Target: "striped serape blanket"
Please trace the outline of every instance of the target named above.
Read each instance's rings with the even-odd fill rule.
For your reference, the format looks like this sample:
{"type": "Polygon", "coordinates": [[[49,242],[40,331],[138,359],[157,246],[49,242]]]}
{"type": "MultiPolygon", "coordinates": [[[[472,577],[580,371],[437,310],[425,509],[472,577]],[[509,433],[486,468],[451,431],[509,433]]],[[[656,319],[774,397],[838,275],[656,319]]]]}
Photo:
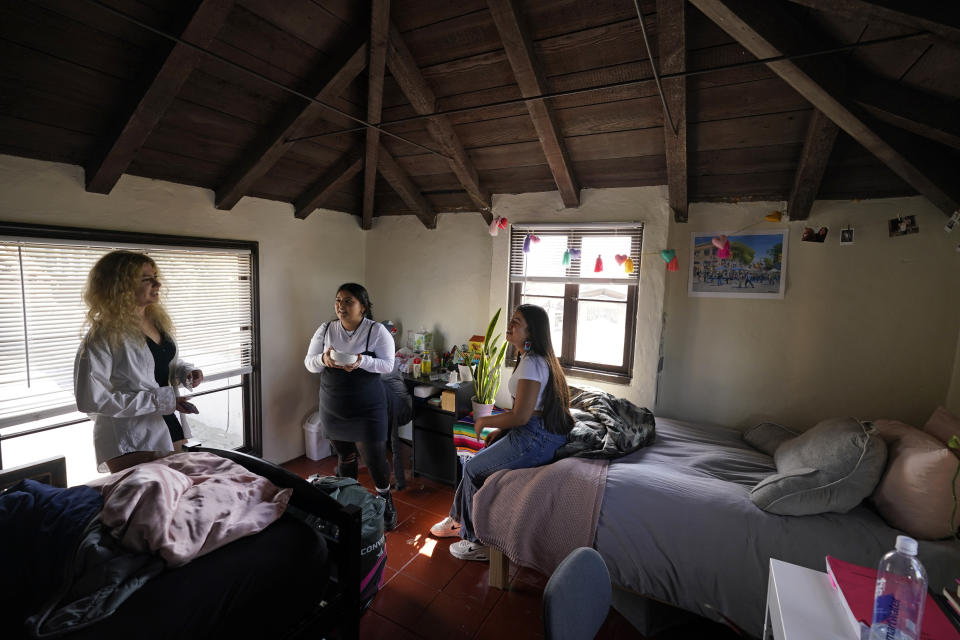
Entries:
{"type": "MultiPolygon", "coordinates": [[[[480,439],[476,437],[475,428],[475,423],[472,412],[458,419],[453,428],[453,439],[456,450],[461,463],[465,462],[485,447],[484,439],[495,429],[491,428],[483,428],[480,439]]],[[[493,415],[503,413],[504,409],[494,408],[493,415]]]]}

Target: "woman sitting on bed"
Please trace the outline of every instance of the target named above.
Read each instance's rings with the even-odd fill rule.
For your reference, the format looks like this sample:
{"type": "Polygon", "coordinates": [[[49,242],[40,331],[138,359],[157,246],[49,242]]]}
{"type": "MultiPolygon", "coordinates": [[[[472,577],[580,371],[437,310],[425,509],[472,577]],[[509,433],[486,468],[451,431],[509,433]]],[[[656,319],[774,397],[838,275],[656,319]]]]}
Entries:
{"type": "Polygon", "coordinates": [[[458,535],[463,539],[449,546],[451,554],[459,559],[484,561],[488,559],[487,547],[479,543],[474,531],[472,508],[474,494],[491,474],[499,470],[536,467],[552,461],[555,451],[565,443],[573,422],[569,409],[569,390],[560,364],[553,350],[547,313],[537,305],[520,305],[507,325],[506,340],[516,348],[519,359],[507,386],[513,398],[513,408],[509,412],[478,418],[474,424],[478,438],[485,428],[496,428],[486,439],[486,447],[464,464],[462,480],[457,489],[449,516],[431,528],[431,534],[436,537],[453,537],[458,535]]]}

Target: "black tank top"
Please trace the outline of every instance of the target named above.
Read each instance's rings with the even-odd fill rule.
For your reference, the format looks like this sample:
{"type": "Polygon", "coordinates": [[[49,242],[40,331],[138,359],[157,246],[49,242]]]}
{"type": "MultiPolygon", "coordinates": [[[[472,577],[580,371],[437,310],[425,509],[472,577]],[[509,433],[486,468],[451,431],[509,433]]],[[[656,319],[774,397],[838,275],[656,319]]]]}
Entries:
{"type": "MultiPolygon", "coordinates": [[[[154,372],[155,380],[160,387],[169,387],[170,364],[176,352],[176,346],[170,337],[161,332],[161,341],[158,345],[149,337],[145,336],[148,347],[152,353],[155,364],[154,372]]],[[[176,442],[185,438],[184,433],[175,413],[162,415],[171,436],[172,441],[176,442]]]]}

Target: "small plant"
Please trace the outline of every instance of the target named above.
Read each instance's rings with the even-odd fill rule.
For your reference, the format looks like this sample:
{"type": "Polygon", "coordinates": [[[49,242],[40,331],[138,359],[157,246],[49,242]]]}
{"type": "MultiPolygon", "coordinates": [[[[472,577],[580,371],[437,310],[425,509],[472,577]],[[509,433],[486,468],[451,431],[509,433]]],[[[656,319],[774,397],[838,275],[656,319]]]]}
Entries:
{"type": "Polygon", "coordinates": [[[474,365],[472,373],[474,380],[477,402],[481,404],[494,404],[495,398],[500,385],[502,368],[507,346],[506,340],[498,348],[501,334],[491,337],[499,320],[502,309],[498,309],[488,325],[478,362],[474,365]]]}
{"type": "MultiPolygon", "coordinates": [[[[957,537],[957,527],[955,520],[957,509],[957,496],[956,487],[958,474],[960,474],[960,461],[958,465],[951,482],[951,486],[953,499],[953,504],[950,523],[951,529],[954,533],[957,537]]],[[[952,449],[960,450],[960,437],[955,434],[947,441],[947,446],[952,449]]]]}

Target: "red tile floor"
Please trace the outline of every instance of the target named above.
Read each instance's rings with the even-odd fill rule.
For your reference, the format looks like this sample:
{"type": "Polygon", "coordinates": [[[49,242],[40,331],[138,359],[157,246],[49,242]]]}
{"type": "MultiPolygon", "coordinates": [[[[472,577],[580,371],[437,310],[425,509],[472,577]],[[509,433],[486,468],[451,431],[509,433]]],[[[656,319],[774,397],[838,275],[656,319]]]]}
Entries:
{"type": "MultiPolygon", "coordinates": [[[[459,538],[435,539],[429,535],[429,527],[447,515],[455,489],[422,477],[412,477],[408,465],[406,489],[393,492],[399,518],[398,528],[386,534],[387,561],[381,589],[361,620],[360,635],[363,640],[499,640],[505,638],[538,638],[543,636],[541,617],[541,598],[547,578],[531,570],[511,565],[509,590],[499,590],[488,586],[488,564],[483,562],[457,560],[449,554],[448,546],[459,538]]],[[[737,638],[728,628],[704,621],[673,629],[655,637],[670,640],[685,638],[737,638]]],[[[597,637],[606,640],[643,639],[623,616],[612,609],[597,637]]],[[[335,456],[318,461],[301,457],[284,464],[285,468],[303,477],[334,474],[335,456]]],[[[362,485],[372,490],[374,484],[363,466],[358,477],[362,485]]]]}

